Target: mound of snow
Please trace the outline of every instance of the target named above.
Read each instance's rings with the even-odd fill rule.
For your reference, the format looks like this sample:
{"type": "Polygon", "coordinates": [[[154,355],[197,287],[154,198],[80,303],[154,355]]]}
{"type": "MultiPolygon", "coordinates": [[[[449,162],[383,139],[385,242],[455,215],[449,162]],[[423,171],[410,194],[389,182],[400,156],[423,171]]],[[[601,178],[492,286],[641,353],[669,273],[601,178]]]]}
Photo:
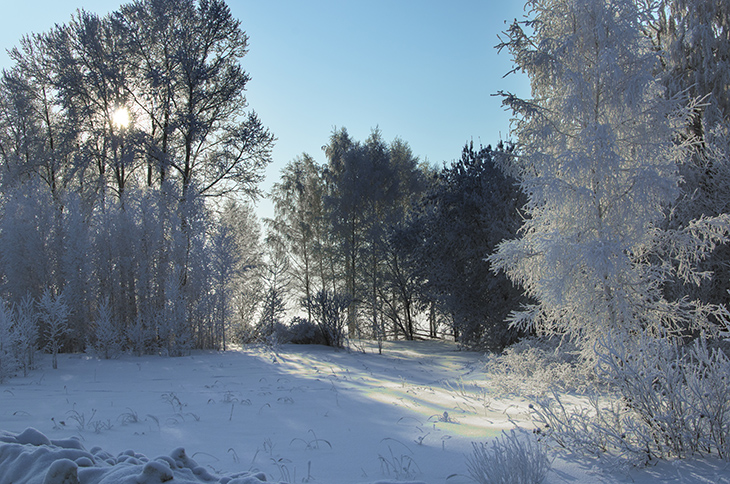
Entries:
{"type": "Polygon", "coordinates": [[[74,439],[52,440],[36,429],[29,428],[18,434],[0,432],[0,474],[5,482],[20,484],[155,484],[163,483],[176,484],[258,484],[267,480],[263,474],[238,473],[224,476],[213,475],[187,456],[183,448],[175,449],[170,455],[150,459],[131,450],[125,451],[115,457],[97,447],[87,452],[79,441],[74,439]]]}
{"type": "MultiPolygon", "coordinates": [[[[16,484],[198,484],[258,484],[266,482],[266,476],[262,473],[238,473],[222,476],[214,475],[186,455],[184,448],[177,448],[167,456],[161,456],[151,460],[143,455],[128,449],[115,457],[98,447],[87,451],[77,439],[52,440],[34,428],[29,428],[18,434],[0,431],[0,474],[5,482],[16,484]]],[[[425,484],[422,482],[378,481],[372,484],[425,484]]]]}

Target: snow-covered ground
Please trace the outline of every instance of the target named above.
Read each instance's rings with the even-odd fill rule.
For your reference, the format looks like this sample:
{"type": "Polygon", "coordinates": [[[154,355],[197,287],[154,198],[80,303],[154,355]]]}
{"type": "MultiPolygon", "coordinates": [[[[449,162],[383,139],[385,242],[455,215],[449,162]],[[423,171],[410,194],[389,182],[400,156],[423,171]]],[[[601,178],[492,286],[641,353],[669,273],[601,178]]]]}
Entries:
{"type": "MultiPolygon", "coordinates": [[[[284,345],[275,352],[260,346],[225,352],[196,352],[192,356],[177,358],[124,356],[110,361],[83,355],[60,355],[58,371],[50,369],[50,360],[26,377],[16,377],[0,386],[0,429],[7,431],[3,440],[14,442],[0,445],[0,483],[42,482],[51,458],[82,456],[67,439],[78,438],[93,465],[118,462],[116,467],[79,473],[82,482],[98,482],[111,468],[125,476],[149,476],[149,482],[164,481],[168,467],[174,469],[174,482],[202,482],[207,478],[224,482],[236,475],[251,474],[272,481],[348,484],[387,481],[468,484],[465,456],[472,452],[471,442],[490,440],[515,424],[530,427],[528,399],[496,395],[482,364],[483,354],[459,351],[453,344],[442,342],[387,342],[382,356],[369,344],[348,352],[324,347],[284,345]],[[46,460],[35,468],[28,463],[42,454],[46,460]],[[56,445],[33,446],[46,438],[56,445]],[[23,434],[28,427],[39,431],[23,434]],[[188,458],[180,456],[183,447],[188,458]]],[[[714,460],[679,461],[617,474],[576,459],[557,457],[545,482],[549,484],[628,482],[644,484],[667,482],[730,483],[730,465],[714,460]]]]}

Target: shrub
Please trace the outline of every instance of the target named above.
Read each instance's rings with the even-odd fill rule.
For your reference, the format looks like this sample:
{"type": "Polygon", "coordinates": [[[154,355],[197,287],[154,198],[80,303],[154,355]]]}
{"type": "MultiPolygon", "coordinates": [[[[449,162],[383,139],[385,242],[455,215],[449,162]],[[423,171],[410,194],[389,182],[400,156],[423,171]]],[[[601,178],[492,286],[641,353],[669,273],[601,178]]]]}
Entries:
{"type": "Polygon", "coordinates": [[[509,434],[503,431],[501,436],[493,440],[490,445],[483,443],[473,443],[473,452],[471,456],[467,456],[467,467],[470,477],[479,484],[539,484],[544,480],[551,466],[545,447],[533,434],[511,430],[509,434]]]}
{"type": "Polygon", "coordinates": [[[558,337],[548,338],[533,337],[524,339],[505,349],[500,355],[490,357],[487,361],[487,370],[494,375],[493,381],[503,393],[530,395],[545,395],[553,389],[559,389],[563,391],[586,390],[595,383],[591,368],[580,358],[576,347],[558,337]]]}
{"type": "Polygon", "coordinates": [[[351,301],[351,297],[341,293],[325,291],[319,291],[309,302],[308,306],[311,307],[314,319],[321,332],[323,338],[326,345],[336,347],[343,347],[345,343],[345,335],[346,317],[345,312],[351,301]]]}
{"type": "Polygon", "coordinates": [[[303,318],[294,317],[288,329],[290,342],[296,344],[324,344],[326,343],[319,328],[315,323],[303,318]]]}
{"type": "Polygon", "coordinates": [[[231,333],[230,338],[233,343],[242,345],[246,344],[250,344],[256,342],[256,335],[257,331],[255,326],[245,321],[242,321],[237,324],[231,328],[231,333]]]}
{"type": "Polygon", "coordinates": [[[160,316],[145,317],[141,314],[138,314],[133,323],[127,327],[124,333],[128,344],[131,350],[138,356],[145,354],[152,354],[159,350],[155,328],[159,327],[158,321],[160,316]]]}
{"type": "Polygon", "coordinates": [[[557,396],[550,400],[541,402],[535,410],[535,420],[558,444],[571,451],[598,456],[612,465],[645,465],[657,459],[683,458],[694,455],[713,455],[730,462],[730,361],[721,350],[709,349],[704,337],[685,347],[676,342],[645,336],[630,342],[617,339],[604,340],[599,349],[597,373],[613,386],[619,398],[611,400],[591,399],[589,408],[566,409],[557,396]]]}

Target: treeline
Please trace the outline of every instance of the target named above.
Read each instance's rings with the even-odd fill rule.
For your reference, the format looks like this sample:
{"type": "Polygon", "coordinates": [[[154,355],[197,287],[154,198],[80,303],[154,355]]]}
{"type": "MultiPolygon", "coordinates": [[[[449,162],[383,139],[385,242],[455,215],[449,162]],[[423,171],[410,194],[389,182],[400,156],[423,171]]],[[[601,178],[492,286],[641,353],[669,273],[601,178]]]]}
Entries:
{"type": "Polygon", "coordinates": [[[239,64],[247,49],[247,36],[222,0],[146,0],[129,3],[104,18],[84,11],[48,32],[25,37],[9,52],[14,64],[0,78],[0,293],[2,297],[0,357],[6,370],[24,359],[23,347],[53,347],[61,351],[81,351],[101,344],[104,337],[120,348],[181,354],[192,348],[224,348],[236,290],[248,263],[238,225],[253,216],[243,207],[222,198],[226,193],[256,195],[275,138],[248,108],[244,94],[249,77],[239,64]],[[45,293],[63,315],[55,333],[48,332],[48,318],[39,317],[45,293]]]}
{"type": "Polygon", "coordinates": [[[517,330],[575,336],[590,353],[605,324],[665,328],[685,335],[722,327],[730,273],[725,242],[729,186],[728,18],[722,5],[698,12],[681,0],[658,4],[616,3],[617,23],[604,5],[528,4],[537,17],[549,18],[558,6],[596,29],[583,31],[561,23],[513,23],[499,48],[509,51],[517,68],[531,74],[535,100],[502,93],[515,114],[515,142],[492,147],[465,146],[459,158],[438,168],[420,162],[403,139],[386,142],[377,129],[363,142],[337,128],[325,142],[323,164],[306,153],[289,162],[271,192],[275,215],[261,226],[245,197],[256,199],[275,138],[246,104],[244,93],[249,77],[241,66],[248,38],[222,0],[138,0],[103,18],[83,11],[49,32],[25,37],[11,53],[14,63],[0,81],[0,376],[33,365],[33,351],[95,351],[107,357],[122,350],[180,355],[194,348],[225,348],[230,341],[288,341],[342,345],[350,338],[390,339],[447,336],[469,347],[500,350],[518,337],[517,330]],[[571,56],[577,45],[589,61],[571,56]],[[488,258],[511,277],[491,270],[488,258]]]}
{"type": "Polygon", "coordinates": [[[258,326],[250,328],[253,335],[270,334],[278,327],[285,333],[286,307],[301,310],[303,320],[311,322],[309,328],[300,320],[292,337],[299,340],[302,334],[322,335],[314,329],[337,326],[348,337],[378,340],[450,336],[465,345],[500,350],[517,336],[504,322],[508,313],[518,307],[521,295],[504,276],[491,274],[486,257],[504,237],[514,236],[519,225],[518,207],[524,202],[513,179],[504,176],[496,166],[496,159],[508,152],[503,146],[475,148],[472,142],[465,146],[459,159],[439,169],[418,162],[407,143],[397,138],[386,143],[377,129],[363,142],[352,139],[345,128],[334,131],[324,149],[327,162],[320,166],[306,153],[287,164],[272,192],[275,216],[266,222],[270,262],[264,275],[267,307],[258,326]],[[322,317],[323,306],[336,315],[339,327],[322,317]]]}
{"type": "Polygon", "coordinates": [[[0,89],[0,375],[33,367],[34,351],[94,351],[108,357],[123,350],[181,355],[193,348],[226,348],[227,343],[273,338],[341,346],[349,337],[378,339],[449,335],[466,344],[499,349],[513,337],[502,321],[518,296],[504,277],[490,275],[485,259],[499,240],[514,233],[519,196],[513,182],[495,170],[494,159],[503,149],[465,147],[461,159],[439,169],[420,163],[404,140],[384,141],[377,130],[364,142],[353,140],[344,129],[334,131],[325,149],[326,163],[319,165],[306,153],[287,165],[271,194],[275,202],[275,217],[262,228],[246,198],[256,199],[275,138],[247,105],[244,93],[250,76],[240,67],[249,40],[222,0],[139,0],[103,17],[82,11],[49,32],[27,36],[10,53],[14,66],[2,72],[0,89]]]}

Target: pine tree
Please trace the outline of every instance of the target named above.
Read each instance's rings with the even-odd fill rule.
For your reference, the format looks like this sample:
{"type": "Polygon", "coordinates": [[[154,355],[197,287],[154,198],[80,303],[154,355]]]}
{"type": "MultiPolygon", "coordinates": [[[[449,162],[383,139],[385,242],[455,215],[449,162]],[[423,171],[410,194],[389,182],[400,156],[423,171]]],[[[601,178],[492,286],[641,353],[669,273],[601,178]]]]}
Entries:
{"type": "Polygon", "coordinates": [[[509,312],[519,307],[522,295],[503,274],[493,274],[486,259],[501,241],[515,236],[521,221],[518,210],[524,202],[514,179],[503,175],[496,165],[496,158],[506,154],[503,147],[495,151],[488,147],[475,148],[472,142],[463,147],[461,158],[442,168],[434,177],[434,182],[408,224],[396,232],[396,243],[406,260],[410,259],[415,268],[423,300],[435,303],[436,310],[450,318],[453,333],[457,341],[462,345],[500,350],[515,337],[515,331],[510,332],[504,321],[509,312]]]}

